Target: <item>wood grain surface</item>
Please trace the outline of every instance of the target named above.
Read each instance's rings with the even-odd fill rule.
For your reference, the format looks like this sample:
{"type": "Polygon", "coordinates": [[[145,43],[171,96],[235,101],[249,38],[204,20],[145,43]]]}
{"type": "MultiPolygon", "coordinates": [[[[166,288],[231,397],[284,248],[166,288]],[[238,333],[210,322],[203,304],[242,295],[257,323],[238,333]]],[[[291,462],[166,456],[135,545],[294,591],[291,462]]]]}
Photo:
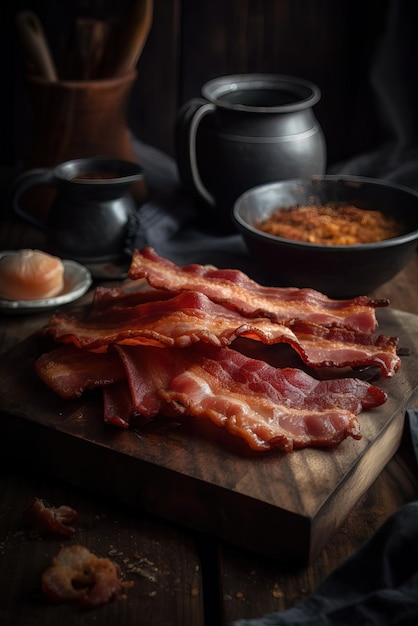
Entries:
{"type": "MultiPolygon", "coordinates": [[[[64,626],[85,626],[99,623],[112,626],[119,621],[126,624],[133,624],[129,616],[136,616],[135,624],[182,624],[189,626],[203,626],[204,620],[201,560],[195,539],[177,528],[144,515],[133,516],[121,505],[91,493],[87,496],[85,490],[75,489],[68,485],[64,488],[51,474],[45,479],[33,471],[21,473],[2,467],[0,491],[0,623],[6,626],[28,626],[32,624],[60,624],[64,626]],[[120,566],[123,580],[133,582],[133,587],[127,589],[121,598],[94,611],[81,610],[77,604],[50,604],[41,592],[40,583],[42,572],[51,565],[52,559],[63,545],[81,544],[98,556],[109,558],[120,566]],[[79,516],[74,537],[38,537],[24,522],[25,513],[36,496],[56,506],[63,504],[74,507],[79,516]]],[[[73,458],[72,466],[78,461],[73,458]]]]}

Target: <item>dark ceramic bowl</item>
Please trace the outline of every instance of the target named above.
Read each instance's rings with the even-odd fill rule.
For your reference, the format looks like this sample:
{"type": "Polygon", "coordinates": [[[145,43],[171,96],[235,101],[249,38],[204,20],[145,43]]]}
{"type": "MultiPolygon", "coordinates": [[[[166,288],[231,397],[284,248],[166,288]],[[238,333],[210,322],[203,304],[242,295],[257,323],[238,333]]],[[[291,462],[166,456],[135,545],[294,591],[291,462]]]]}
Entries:
{"type": "Polygon", "coordinates": [[[333,298],[346,298],[368,294],[392,278],[405,266],[417,249],[418,241],[418,193],[410,189],[380,180],[360,177],[326,175],[304,180],[290,180],[260,185],[245,192],[236,200],[233,210],[233,221],[242,234],[255,265],[262,270],[265,281],[278,286],[311,287],[333,298]],[[400,217],[408,224],[408,234],[375,243],[354,245],[322,245],[294,241],[265,233],[255,228],[255,224],[267,218],[280,207],[287,208],[296,205],[324,204],[330,202],[343,202],[353,204],[361,208],[377,210],[400,217]]]}

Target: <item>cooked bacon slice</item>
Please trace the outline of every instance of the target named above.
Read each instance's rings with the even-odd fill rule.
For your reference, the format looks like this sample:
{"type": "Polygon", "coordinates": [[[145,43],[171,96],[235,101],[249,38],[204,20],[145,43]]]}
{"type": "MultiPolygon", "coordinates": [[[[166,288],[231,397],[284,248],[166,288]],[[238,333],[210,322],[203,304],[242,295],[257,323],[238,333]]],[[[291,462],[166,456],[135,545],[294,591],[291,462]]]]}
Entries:
{"type": "MultiPolygon", "coordinates": [[[[133,417],[140,415],[148,420],[160,415],[170,417],[183,413],[209,418],[219,425],[224,425],[228,431],[243,438],[255,449],[278,447],[290,450],[295,447],[335,445],[349,435],[359,439],[359,426],[355,416],[364,408],[371,408],[382,404],[386,399],[384,392],[366,382],[351,378],[318,381],[300,370],[288,368],[278,369],[262,361],[255,360],[234,350],[200,343],[186,349],[159,348],[140,346],[114,346],[126,374],[126,379],[103,385],[104,421],[122,428],[129,428],[133,417]]],[[[89,352],[74,348],[80,359],[91,357],[89,352]]],[[[75,359],[65,363],[66,368],[77,365],[75,359]]],[[[55,349],[55,361],[60,351],[55,349]]]]}
{"type": "MultiPolygon", "coordinates": [[[[288,451],[305,446],[335,446],[347,436],[360,438],[359,425],[356,416],[362,409],[378,406],[386,401],[386,394],[376,387],[354,378],[332,379],[319,381],[299,370],[290,368],[278,369],[262,361],[253,359],[229,348],[199,342],[187,348],[160,348],[148,346],[114,346],[115,353],[99,355],[70,346],[78,355],[78,361],[89,360],[91,356],[117,357],[126,377],[116,382],[107,382],[102,386],[104,402],[104,422],[128,429],[133,418],[141,415],[148,420],[158,415],[172,417],[181,414],[207,418],[245,440],[252,448],[262,450],[278,447],[288,451]]],[[[71,367],[76,368],[79,378],[79,366],[76,359],[66,359],[65,351],[58,349],[53,351],[55,364],[62,353],[68,379],[71,378],[71,367]]],[[[79,389],[88,387],[79,380],[79,389]]],[[[90,372],[87,380],[93,380],[90,372]]]]}
{"type": "MultiPolygon", "coordinates": [[[[139,402],[139,409],[137,409],[134,403],[134,399],[128,378],[102,387],[104,423],[112,424],[118,427],[126,429],[132,426],[138,427],[148,423],[153,418],[157,415],[158,411],[154,410],[150,410],[152,404],[143,387],[144,395],[142,402],[139,402]]],[[[162,405],[162,401],[158,397],[156,390],[153,387],[152,392],[158,402],[158,408],[162,405]]]]}
{"type": "Polygon", "coordinates": [[[162,301],[145,302],[133,307],[111,307],[101,314],[93,314],[83,321],[62,311],[57,311],[51,319],[46,332],[53,336],[58,342],[69,343],[91,350],[97,350],[111,344],[118,343],[184,347],[198,341],[206,341],[216,345],[229,344],[237,337],[246,337],[260,340],[266,343],[272,343],[284,336],[294,339],[293,331],[266,318],[250,319],[211,301],[205,295],[195,292],[184,292],[162,301]]]}
{"type": "MultiPolygon", "coordinates": [[[[122,308],[136,306],[147,302],[160,301],[171,298],[172,294],[168,290],[144,289],[140,288],[136,290],[127,291],[120,286],[109,287],[101,286],[97,286],[93,293],[93,299],[90,310],[90,314],[94,315],[105,312],[107,309],[117,307],[122,308]]],[[[146,285],[145,281],[142,282],[146,285]]]]}
{"type": "Polygon", "coordinates": [[[152,373],[153,361],[149,361],[146,357],[147,353],[138,352],[138,348],[131,351],[124,349],[120,346],[115,346],[118,353],[125,368],[129,390],[133,407],[136,412],[145,417],[152,418],[156,416],[161,412],[163,403],[161,398],[158,393],[152,373]],[[140,358],[143,353],[145,358],[140,358]]]}
{"type": "Polygon", "coordinates": [[[103,400],[103,408],[104,422],[110,424],[126,429],[130,426],[131,420],[135,413],[130,389],[126,379],[102,387],[103,400]]]}
{"type": "Polygon", "coordinates": [[[197,344],[186,349],[171,349],[161,350],[150,347],[123,346],[118,349],[130,361],[131,375],[141,377],[143,372],[142,362],[146,361],[155,388],[163,401],[159,414],[172,416],[172,412],[209,419],[217,425],[225,428],[228,432],[245,440],[253,450],[265,450],[279,448],[289,452],[295,449],[310,446],[336,446],[347,437],[360,438],[360,430],[357,416],[363,408],[377,407],[388,399],[383,391],[367,382],[352,378],[319,381],[300,370],[289,368],[277,369],[262,361],[254,360],[232,349],[204,344],[197,344]]]}
{"type": "Polygon", "coordinates": [[[356,367],[371,365],[380,367],[383,376],[387,378],[392,377],[400,369],[401,361],[397,354],[398,338],[381,335],[375,336],[368,333],[360,333],[348,329],[336,327],[327,328],[317,325],[299,321],[295,321],[290,327],[299,341],[299,346],[293,346],[301,356],[305,363],[313,367],[345,367],[349,366],[356,367]]]}
{"type": "Polygon", "coordinates": [[[63,398],[67,399],[80,397],[85,390],[103,386],[124,378],[125,374],[124,368],[117,354],[113,353],[98,353],[83,351],[72,345],[64,345],[42,355],[35,362],[35,369],[38,375],[48,387],[63,398]]]}
{"type": "Polygon", "coordinates": [[[140,251],[134,250],[128,276],[134,280],[144,277],[152,287],[176,292],[186,290],[199,291],[215,302],[221,303],[230,308],[234,308],[249,317],[264,316],[281,323],[297,320],[303,320],[326,326],[338,325],[365,332],[375,332],[377,325],[375,310],[378,307],[388,306],[388,300],[373,300],[366,296],[343,300],[333,300],[321,293],[311,289],[269,287],[258,284],[241,271],[232,269],[222,269],[194,264],[181,267],[167,259],[160,257],[151,247],[145,247],[140,251]]]}
{"type": "Polygon", "coordinates": [[[35,498],[29,509],[26,513],[25,518],[26,523],[31,526],[31,531],[37,534],[42,535],[56,534],[59,535],[72,536],[76,533],[75,528],[69,525],[78,519],[78,513],[69,506],[63,505],[56,507],[50,505],[40,498],[35,498]]]}
{"type": "Polygon", "coordinates": [[[208,342],[218,346],[229,345],[238,337],[250,338],[268,344],[287,343],[295,349],[306,364],[313,367],[333,366],[337,367],[375,365],[380,366],[385,377],[393,376],[399,367],[400,360],[396,353],[397,339],[380,336],[376,338],[371,334],[334,327],[328,328],[308,322],[296,322],[288,325],[280,324],[266,318],[246,318],[238,312],[213,302],[203,294],[190,291],[172,295],[169,300],[144,302],[132,307],[115,306],[107,308],[104,312],[92,313],[86,320],[80,320],[62,311],[57,311],[50,321],[47,331],[57,342],[73,344],[77,347],[92,350],[106,350],[109,344],[151,345],[159,347],[187,347],[198,341],[208,342]]]}

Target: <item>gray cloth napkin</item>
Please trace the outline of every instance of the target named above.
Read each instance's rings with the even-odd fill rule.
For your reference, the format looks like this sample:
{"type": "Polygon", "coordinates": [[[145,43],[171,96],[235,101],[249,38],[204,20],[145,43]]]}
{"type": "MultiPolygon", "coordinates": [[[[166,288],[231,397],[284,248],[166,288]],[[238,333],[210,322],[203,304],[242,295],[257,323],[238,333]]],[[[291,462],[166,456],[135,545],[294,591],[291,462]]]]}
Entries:
{"type": "Polygon", "coordinates": [[[248,273],[252,272],[254,277],[258,279],[263,277],[254,275],[254,268],[241,235],[227,226],[231,217],[227,214],[221,225],[219,216],[212,217],[208,209],[204,209],[182,190],[176,163],[171,157],[134,139],[135,151],[144,170],[144,177],[150,192],[150,200],[140,207],[135,225],[126,244],[126,251],[129,256],[134,248],[140,249],[144,246],[152,246],[158,254],[180,265],[192,263],[211,264],[221,268],[237,268],[248,273]]]}
{"type": "Polygon", "coordinates": [[[292,608],[255,619],[234,621],[231,626],[416,626],[418,622],[418,502],[413,502],[403,506],[390,517],[373,537],[354,555],[333,572],[316,591],[304,601],[292,608]]]}

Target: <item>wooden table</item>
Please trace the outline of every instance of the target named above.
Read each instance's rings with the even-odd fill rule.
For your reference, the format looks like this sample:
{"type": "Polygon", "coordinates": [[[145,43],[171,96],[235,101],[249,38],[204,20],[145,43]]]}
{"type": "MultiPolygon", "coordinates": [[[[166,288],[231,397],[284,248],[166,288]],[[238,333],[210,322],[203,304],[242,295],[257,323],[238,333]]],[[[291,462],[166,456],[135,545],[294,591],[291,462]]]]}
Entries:
{"type": "MultiPolygon", "coordinates": [[[[313,564],[294,571],[282,567],[276,562],[256,555],[132,510],[118,503],[37,472],[37,467],[26,467],[20,463],[13,467],[1,465],[0,490],[0,623],[23,626],[57,624],[66,625],[113,624],[120,620],[124,625],[189,626],[221,626],[240,618],[252,618],[289,607],[309,595],[334,568],[359,548],[399,506],[418,497],[418,473],[411,453],[410,442],[405,434],[400,448],[313,564]],[[92,611],[82,611],[74,605],[50,606],[40,594],[40,575],[65,540],[32,538],[23,522],[24,513],[36,495],[56,506],[67,503],[79,512],[80,520],[77,526],[76,542],[86,546],[99,556],[109,556],[119,564],[127,579],[134,581],[134,587],[127,590],[124,598],[92,611]]],[[[418,315],[418,254],[398,276],[375,292],[375,297],[389,297],[392,307],[418,315]]],[[[45,324],[50,312],[36,314],[0,316],[0,349],[3,354],[45,324]]],[[[5,218],[1,226],[0,249],[42,246],[39,234],[5,218]]]]}

